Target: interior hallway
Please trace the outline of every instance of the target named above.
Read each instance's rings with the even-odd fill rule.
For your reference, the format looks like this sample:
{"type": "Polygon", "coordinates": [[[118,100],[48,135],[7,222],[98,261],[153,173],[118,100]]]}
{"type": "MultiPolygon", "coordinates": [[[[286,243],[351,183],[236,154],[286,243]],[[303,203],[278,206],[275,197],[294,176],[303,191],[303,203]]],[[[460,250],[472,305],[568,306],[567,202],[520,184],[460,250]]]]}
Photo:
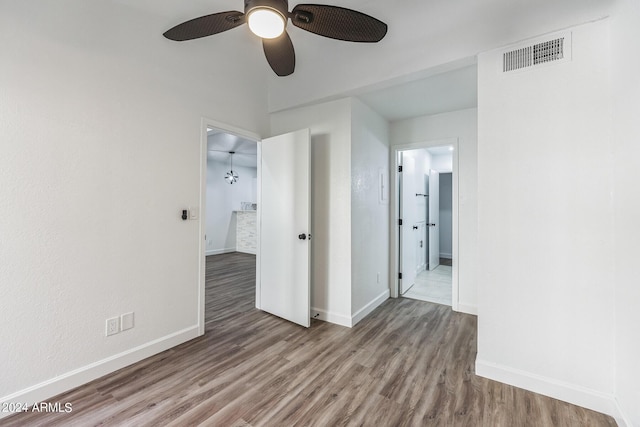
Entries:
{"type": "Polygon", "coordinates": [[[425,270],[417,275],[415,283],[403,296],[407,298],[451,306],[452,304],[452,260],[448,258],[440,258],[440,263],[433,271],[425,270]]]}
{"type": "Polygon", "coordinates": [[[351,329],[316,320],[306,329],[255,309],[255,255],[233,253],[207,257],[207,306],[205,335],[49,400],[53,402],[72,402],[72,413],[23,413],[1,421],[2,426],[134,425],[139,426],[279,426],[288,425],[332,426],[353,425],[400,426],[616,426],[612,418],[589,410],[474,375],[476,348],[476,316],[453,312],[449,307],[404,298],[390,299],[351,329]]]}

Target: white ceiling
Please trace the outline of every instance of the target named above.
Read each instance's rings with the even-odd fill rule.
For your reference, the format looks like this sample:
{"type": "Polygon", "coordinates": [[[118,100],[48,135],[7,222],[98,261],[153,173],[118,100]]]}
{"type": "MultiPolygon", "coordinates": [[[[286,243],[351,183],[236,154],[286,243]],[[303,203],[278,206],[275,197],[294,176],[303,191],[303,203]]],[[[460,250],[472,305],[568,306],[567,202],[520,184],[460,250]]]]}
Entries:
{"type": "MultiPolygon", "coordinates": [[[[233,84],[242,84],[243,80],[265,78],[265,95],[255,95],[268,97],[268,112],[274,112],[346,96],[357,96],[390,121],[474,107],[476,103],[475,67],[468,61],[457,67],[432,71],[465,58],[474,58],[479,53],[527,38],[601,18],[606,15],[614,0],[404,0],[394,2],[386,0],[315,0],[314,3],[335,5],[358,10],[376,17],[389,25],[387,36],[379,43],[345,43],[315,35],[291,25],[287,27],[296,51],[296,72],[285,78],[275,76],[266,63],[259,41],[247,28],[238,28],[221,34],[171,47],[186,56],[186,51],[200,55],[211,62],[201,64],[215,76],[215,70],[229,61],[247,64],[247,74],[239,77],[233,84]],[[428,77],[423,73],[431,69],[428,77]]],[[[196,17],[228,10],[243,10],[243,0],[107,0],[152,16],[154,28],[143,31],[152,33],[154,43],[167,43],[160,35],[172,26],[196,17]]],[[[301,1],[290,0],[289,9],[301,1]]]]}
{"type": "Polygon", "coordinates": [[[390,122],[410,118],[477,107],[477,66],[473,65],[459,69],[435,75],[422,79],[364,93],[357,97],[390,122]]]}
{"type": "Polygon", "coordinates": [[[445,146],[431,147],[427,148],[427,150],[429,153],[435,156],[453,156],[453,147],[449,145],[445,146]]]}
{"type": "Polygon", "coordinates": [[[230,163],[231,156],[228,152],[233,151],[233,164],[236,166],[253,167],[257,167],[257,142],[230,134],[225,133],[215,130],[209,130],[208,133],[207,156],[208,160],[216,161],[224,163],[230,163]]]}

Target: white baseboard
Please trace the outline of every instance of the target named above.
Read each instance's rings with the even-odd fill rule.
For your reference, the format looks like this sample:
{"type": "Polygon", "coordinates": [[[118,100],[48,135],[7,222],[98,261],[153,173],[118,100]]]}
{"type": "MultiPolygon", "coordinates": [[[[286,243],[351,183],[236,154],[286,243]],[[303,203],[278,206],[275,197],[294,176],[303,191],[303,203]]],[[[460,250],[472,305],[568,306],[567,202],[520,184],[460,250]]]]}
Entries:
{"type": "Polygon", "coordinates": [[[475,366],[477,375],[524,389],[586,408],[609,415],[617,419],[621,417],[620,409],[613,394],[609,394],[590,389],[573,384],[505,366],[485,361],[477,358],[475,366]]]}
{"type": "Polygon", "coordinates": [[[625,408],[621,405],[617,398],[616,397],[615,401],[618,413],[618,416],[614,416],[615,420],[618,425],[618,427],[633,427],[632,423],[626,414],[625,408]]]}
{"type": "MultiPolygon", "coordinates": [[[[199,332],[197,325],[150,342],[137,347],[66,373],[7,396],[0,398],[0,406],[6,402],[18,402],[30,405],[37,402],[41,402],[63,393],[144,359],[174,347],[197,337],[199,332]]],[[[0,412],[0,419],[12,414],[0,412]]]]}
{"type": "Polygon", "coordinates": [[[312,318],[343,326],[350,327],[352,326],[351,322],[351,318],[349,316],[337,313],[329,312],[328,311],[312,307],[311,308],[311,316],[312,318]]]}
{"type": "Polygon", "coordinates": [[[312,318],[347,327],[352,327],[369,314],[381,304],[389,298],[390,294],[389,290],[387,289],[359,310],[352,316],[331,312],[319,308],[311,307],[311,316],[312,318]]]}
{"type": "Polygon", "coordinates": [[[387,289],[355,313],[352,317],[351,321],[351,325],[354,326],[369,314],[390,297],[390,293],[389,289],[387,289]]]}
{"type": "Polygon", "coordinates": [[[452,259],[453,257],[451,253],[440,253],[439,257],[441,258],[452,259]]]}
{"type": "Polygon", "coordinates": [[[222,249],[216,249],[206,250],[205,253],[206,256],[223,254],[227,253],[231,253],[236,251],[236,248],[226,248],[222,249]]]}
{"type": "Polygon", "coordinates": [[[235,251],[242,253],[251,254],[256,255],[257,254],[256,250],[248,249],[238,249],[235,251]]]}
{"type": "Polygon", "coordinates": [[[459,303],[456,312],[460,312],[473,315],[478,315],[478,311],[477,306],[459,303]]]}

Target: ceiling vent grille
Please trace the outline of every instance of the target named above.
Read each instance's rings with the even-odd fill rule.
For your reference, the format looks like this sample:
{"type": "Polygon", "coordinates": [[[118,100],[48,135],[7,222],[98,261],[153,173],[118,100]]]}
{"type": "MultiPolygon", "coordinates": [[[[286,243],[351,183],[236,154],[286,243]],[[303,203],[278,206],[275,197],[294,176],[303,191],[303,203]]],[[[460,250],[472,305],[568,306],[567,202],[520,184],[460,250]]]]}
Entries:
{"type": "Polygon", "coordinates": [[[535,43],[531,43],[515,49],[511,49],[503,53],[502,64],[502,72],[505,73],[512,71],[526,69],[540,65],[556,62],[560,62],[570,58],[570,33],[559,37],[535,43]]]}
{"type": "Polygon", "coordinates": [[[533,61],[534,65],[557,60],[563,59],[564,38],[559,38],[557,39],[537,44],[533,46],[533,61]]]}
{"type": "Polygon", "coordinates": [[[503,72],[506,72],[531,66],[533,61],[532,53],[534,49],[530,46],[523,48],[503,53],[503,72]]]}

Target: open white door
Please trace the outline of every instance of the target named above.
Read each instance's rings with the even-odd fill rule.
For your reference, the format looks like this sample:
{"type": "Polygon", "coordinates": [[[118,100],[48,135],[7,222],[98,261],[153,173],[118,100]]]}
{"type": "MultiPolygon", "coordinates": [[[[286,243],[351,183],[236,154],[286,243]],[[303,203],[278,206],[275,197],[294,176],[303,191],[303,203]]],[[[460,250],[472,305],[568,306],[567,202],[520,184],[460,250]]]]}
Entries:
{"type": "Polygon", "coordinates": [[[429,251],[428,270],[434,270],[439,264],[439,260],[440,250],[439,246],[440,232],[439,207],[439,172],[430,169],[429,176],[429,198],[428,217],[429,235],[429,251]]]}
{"type": "Polygon", "coordinates": [[[400,295],[404,294],[415,284],[417,261],[416,257],[417,231],[416,224],[417,216],[415,174],[415,161],[414,157],[407,153],[402,153],[402,171],[400,174],[400,217],[402,221],[400,228],[400,271],[402,275],[400,282],[400,295]]]}
{"type": "Polygon", "coordinates": [[[258,267],[259,289],[258,308],[275,315],[306,327],[310,326],[310,144],[310,132],[308,128],[299,131],[262,140],[260,144],[260,202],[258,206],[259,216],[259,260],[258,267]]]}

